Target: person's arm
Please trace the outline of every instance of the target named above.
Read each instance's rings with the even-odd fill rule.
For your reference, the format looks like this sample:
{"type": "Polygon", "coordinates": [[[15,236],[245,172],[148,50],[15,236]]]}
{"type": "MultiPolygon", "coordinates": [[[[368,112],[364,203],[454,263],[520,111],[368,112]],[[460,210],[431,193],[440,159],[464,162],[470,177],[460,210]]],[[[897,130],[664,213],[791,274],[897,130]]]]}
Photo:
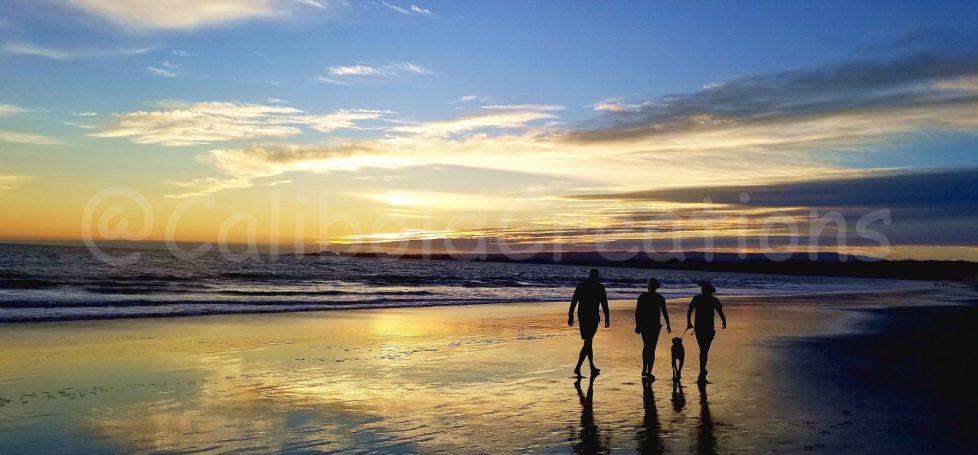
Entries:
{"type": "Polygon", "coordinates": [[[725,315],[722,308],[722,304],[720,304],[719,300],[717,300],[716,309],[721,319],[722,323],[722,328],[725,329],[727,328],[727,323],[725,315]]]}
{"type": "Polygon", "coordinates": [[[662,314],[666,324],[667,333],[671,333],[671,326],[667,309],[665,299],[659,295],[659,303],[662,314]]]}
{"type": "Polygon", "coordinates": [[[574,310],[578,303],[579,297],[579,287],[575,289],[575,290],[569,310],[568,317],[568,325],[573,327],[574,321],[574,310]]]}
{"type": "Polygon", "coordinates": [[[695,297],[694,297],[689,306],[689,308],[687,314],[687,329],[689,328],[693,328],[693,324],[691,320],[691,317],[694,310],[695,297]]]}
{"type": "Polygon", "coordinates": [[[608,301],[605,289],[602,284],[601,289],[601,303],[603,310],[605,318],[605,328],[610,327],[610,313],[608,301]]]}

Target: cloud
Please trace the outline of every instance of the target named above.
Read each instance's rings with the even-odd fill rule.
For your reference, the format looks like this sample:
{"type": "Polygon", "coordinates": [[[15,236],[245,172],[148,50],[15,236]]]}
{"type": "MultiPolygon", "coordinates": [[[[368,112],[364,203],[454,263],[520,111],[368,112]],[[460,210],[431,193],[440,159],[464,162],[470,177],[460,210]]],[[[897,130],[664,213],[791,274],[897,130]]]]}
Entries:
{"type": "Polygon", "coordinates": [[[388,72],[389,75],[395,75],[399,73],[426,74],[431,74],[431,71],[416,64],[408,62],[399,62],[397,63],[391,63],[384,66],[384,70],[388,72]]]}
{"type": "Polygon", "coordinates": [[[169,102],[159,104],[160,110],[131,112],[114,116],[100,131],[91,135],[97,137],[125,137],[137,143],[171,146],[189,146],[239,140],[251,140],[260,138],[293,136],[301,133],[301,126],[324,132],[340,129],[357,128],[357,122],[362,120],[379,119],[384,113],[380,111],[356,110],[340,110],[330,114],[314,114],[279,104],[269,105],[228,102],[205,102],[197,103],[169,102]]]}
{"type": "Polygon", "coordinates": [[[9,104],[0,104],[0,116],[16,114],[28,111],[21,107],[9,104]]]}
{"type": "Polygon", "coordinates": [[[144,54],[162,48],[158,45],[129,48],[103,48],[81,49],[62,49],[43,46],[25,42],[7,42],[3,44],[2,49],[6,54],[42,57],[57,60],[88,59],[95,58],[126,57],[144,54]]]}
{"type": "Polygon", "coordinates": [[[348,82],[334,78],[380,77],[390,77],[397,76],[401,74],[411,74],[420,75],[431,74],[432,71],[414,63],[408,62],[392,62],[380,66],[360,65],[362,64],[331,66],[327,68],[328,74],[332,77],[319,76],[319,80],[329,83],[346,85],[348,82]]]}
{"type": "Polygon", "coordinates": [[[747,76],[711,85],[696,92],[622,104],[641,106],[633,109],[603,112],[593,120],[572,126],[555,122],[560,106],[529,104],[483,106],[476,114],[430,121],[398,122],[386,129],[386,136],[349,143],[305,147],[300,159],[292,152],[244,149],[222,149],[219,160],[209,154],[206,162],[223,164],[217,169],[230,178],[298,172],[328,172],[339,169],[396,168],[415,166],[456,165],[586,180],[595,191],[628,191],[711,185],[770,184],[797,180],[799,175],[837,178],[847,167],[835,150],[870,150],[902,136],[924,132],[939,134],[963,134],[978,131],[978,95],[967,82],[978,73],[978,56],[971,54],[950,55],[915,55],[893,60],[862,60],[815,68],[747,76]],[[233,164],[240,160],[249,171],[242,175],[233,164]]]}
{"type": "Polygon", "coordinates": [[[652,106],[652,102],[648,101],[632,104],[622,103],[621,100],[612,98],[613,99],[607,99],[587,107],[592,107],[595,111],[615,113],[638,112],[644,109],[652,106]]]}
{"type": "Polygon", "coordinates": [[[61,145],[63,142],[55,138],[40,135],[4,130],[0,130],[0,142],[5,142],[26,144],[39,145],[61,145]]]}
{"type": "MultiPolygon", "coordinates": [[[[651,205],[663,204],[667,207],[696,207],[708,197],[717,213],[729,212],[737,216],[748,215],[758,219],[778,213],[797,220],[807,233],[812,209],[822,216],[830,212],[838,213],[851,225],[849,231],[855,232],[855,223],[861,216],[883,209],[888,210],[893,220],[891,226],[875,226],[892,242],[903,244],[960,244],[978,245],[978,233],[969,227],[978,223],[978,200],[973,196],[978,184],[978,169],[931,169],[927,170],[896,170],[851,172],[833,177],[758,185],[736,185],[680,188],[616,193],[599,193],[564,196],[570,200],[612,202],[616,204],[651,205]]],[[[640,213],[628,213],[621,218],[630,224],[655,219],[657,213],[647,212],[648,217],[640,213]]]]}
{"type": "Polygon", "coordinates": [[[978,53],[918,54],[889,59],[866,59],[808,69],[793,70],[747,76],[709,85],[696,92],[669,96],[627,104],[599,103],[605,114],[567,134],[566,140],[574,142],[644,142],[650,152],[686,152],[705,149],[739,151],[765,150],[782,152],[866,148],[901,135],[922,131],[960,132],[974,129],[978,124],[978,91],[971,90],[970,82],[978,73],[978,53]]]}
{"type": "Polygon", "coordinates": [[[743,204],[742,195],[747,194],[747,201],[752,206],[777,207],[806,207],[828,209],[907,208],[935,210],[940,207],[948,213],[970,214],[978,217],[978,199],[973,197],[974,188],[978,188],[978,169],[954,170],[939,169],[931,170],[901,170],[851,171],[832,177],[758,185],[713,186],[703,187],[699,186],[618,193],[599,193],[564,196],[569,199],[586,200],[688,203],[701,203],[706,197],[716,204],[743,204]]]}
{"type": "Polygon", "coordinates": [[[342,81],[325,77],[321,75],[317,77],[319,81],[335,85],[347,85],[350,83],[342,81]]]}
{"type": "Polygon", "coordinates": [[[388,74],[380,69],[369,66],[361,65],[350,65],[348,66],[333,66],[328,68],[329,74],[335,76],[383,76],[388,74]]]}
{"type": "Polygon", "coordinates": [[[490,98],[479,95],[464,95],[466,96],[461,96],[451,101],[450,100],[450,104],[454,104],[476,102],[488,102],[490,98]]]}
{"type": "Polygon", "coordinates": [[[490,128],[494,129],[517,128],[525,128],[528,123],[538,120],[555,118],[555,116],[542,110],[513,109],[508,111],[476,114],[448,120],[424,122],[395,126],[390,131],[402,133],[408,133],[425,136],[445,136],[490,128]]]}
{"type": "Polygon", "coordinates": [[[382,4],[388,8],[399,13],[407,15],[421,15],[432,16],[433,14],[430,9],[423,8],[414,4],[410,4],[409,6],[405,7],[400,6],[383,1],[382,4]]]}
{"type": "Polygon", "coordinates": [[[422,8],[416,5],[411,4],[413,5],[410,5],[410,9],[411,11],[419,14],[428,15],[432,15],[432,11],[430,9],[422,8]]]}
{"type": "Polygon", "coordinates": [[[27,182],[33,179],[33,176],[27,175],[0,175],[0,193],[14,189],[18,188],[27,182]]]}
{"type": "Polygon", "coordinates": [[[173,71],[161,68],[154,67],[149,65],[146,69],[154,74],[158,76],[169,78],[175,78],[179,75],[173,71]]]}
{"type": "Polygon", "coordinates": [[[294,0],[297,2],[304,5],[319,9],[327,9],[329,5],[329,2],[322,0],[294,0]]]}
{"type": "MultiPolygon", "coordinates": [[[[265,19],[283,16],[289,13],[288,7],[275,0],[209,0],[205,2],[194,0],[175,0],[148,2],[125,0],[70,0],[70,4],[80,9],[127,28],[167,30],[182,30],[255,19],[265,19]]],[[[320,2],[302,2],[307,5],[320,2]]]]}

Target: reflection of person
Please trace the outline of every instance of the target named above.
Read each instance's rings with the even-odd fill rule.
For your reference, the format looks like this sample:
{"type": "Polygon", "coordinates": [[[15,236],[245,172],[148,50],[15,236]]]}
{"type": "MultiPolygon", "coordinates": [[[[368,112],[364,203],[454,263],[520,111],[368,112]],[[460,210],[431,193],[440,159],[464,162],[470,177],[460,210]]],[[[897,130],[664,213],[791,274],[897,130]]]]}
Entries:
{"type": "Polygon", "coordinates": [[[655,291],[661,286],[657,279],[653,277],[648,280],[648,292],[644,292],[638,297],[635,314],[636,325],[635,332],[641,334],[644,346],[642,356],[643,362],[642,375],[654,379],[652,372],[657,342],[662,328],[660,313],[665,322],[667,333],[671,333],[671,327],[664,298],[655,291]]]}
{"type": "Polygon", "coordinates": [[[636,440],[638,443],[638,452],[644,454],[655,454],[664,453],[664,443],[660,433],[662,433],[657,411],[651,380],[642,380],[643,392],[644,416],[643,425],[638,431],[636,435],[636,440]]]}
{"type": "Polygon", "coordinates": [[[603,453],[609,453],[610,436],[606,435],[602,435],[600,429],[594,420],[593,407],[593,388],[595,377],[591,375],[586,394],[581,387],[581,378],[577,379],[574,384],[580,401],[581,407],[580,431],[578,435],[572,435],[571,439],[574,453],[588,454],[603,453]]]}
{"type": "Polygon", "coordinates": [[[706,382],[708,354],[716,333],[714,325],[714,311],[719,314],[722,322],[722,328],[726,330],[727,322],[720,301],[713,295],[717,290],[708,282],[702,282],[701,287],[702,293],[694,297],[691,302],[687,314],[688,328],[695,328],[695,337],[700,349],[699,357],[700,361],[700,370],[698,382],[706,382]],[[690,318],[695,311],[695,326],[690,318]]]}
{"type": "Polygon", "coordinates": [[[569,310],[568,325],[574,326],[574,310],[577,305],[578,320],[581,336],[584,341],[574,373],[577,377],[581,377],[580,369],[586,356],[589,361],[592,376],[599,374],[600,370],[595,366],[593,358],[593,339],[597,331],[600,320],[599,304],[603,310],[605,319],[605,327],[610,327],[610,315],[606,292],[600,281],[598,269],[591,269],[588,278],[580,282],[575,290],[569,310]]]}
{"type": "Polygon", "coordinates": [[[714,424],[709,407],[707,396],[706,384],[702,382],[698,384],[700,393],[700,421],[697,434],[696,453],[699,455],[714,455],[718,453],[717,443],[717,439],[714,433],[714,424]]]}

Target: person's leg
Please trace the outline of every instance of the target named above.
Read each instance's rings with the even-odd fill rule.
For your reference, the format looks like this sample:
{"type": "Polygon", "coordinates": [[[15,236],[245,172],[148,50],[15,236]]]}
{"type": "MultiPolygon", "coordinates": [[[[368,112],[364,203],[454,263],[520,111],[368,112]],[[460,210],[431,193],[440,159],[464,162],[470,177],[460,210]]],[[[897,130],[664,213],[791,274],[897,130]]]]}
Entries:
{"type": "Polygon", "coordinates": [[[580,369],[588,353],[590,343],[589,339],[585,338],[581,349],[579,355],[579,359],[573,372],[579,376],[580,376],[580,369]]]}
{"type": "Polygon", "coordinates": [[[649,354],[647,362],[649,374],[651,374],[655,358],[655,351],[657,346],[657,342],[660,334],[661,328],[655,328],[649,335],[649,339],[646,343],[649,349],[649,354]]]}
{"type": "Polygon", "coordinates": [[[642,358],[643,364],[642,373],[643,375],[649,373],[651,370],[650,358],[650,354],[651,346],[649,336],[646,330],[641,333],[643,341],[643,347],[642,358]]]}
{"type": "Polygon", "coordinates": [[[594,364],[593,343],[593,336],[587,339],[586,343],[587,351],[587,355],[589,362],[591,370],[594,371],[598,370],[594,364]]]}
{"type": "Polygon", "coordinates": [[[697,332],[696,336],[698,344],[700,348],[699,358],[700,362],[700,372],[699,374],[700,378],[705,378],[707,374],[707,367],[708,355],[715,333],[711,331],[703,333],[697,332]]]}

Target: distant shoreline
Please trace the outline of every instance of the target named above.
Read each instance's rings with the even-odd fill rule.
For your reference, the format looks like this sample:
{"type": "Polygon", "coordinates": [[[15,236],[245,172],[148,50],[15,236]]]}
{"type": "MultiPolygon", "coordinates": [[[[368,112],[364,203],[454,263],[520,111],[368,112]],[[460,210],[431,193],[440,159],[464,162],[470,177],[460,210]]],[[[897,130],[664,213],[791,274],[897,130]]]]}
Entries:
{"type": "MultiPolygon", "coordinates": [[[[849,260],[843,261],[838,253],[821,253],[818,260],[812,261],[807,253],[797,253],[783,261],[770,260],[762,254],[748,254],[742,260],[737,253],[712,253],[712,260],[705,259],[706,254],[702,252],[686,252],[684,260],[661,257],[638,258],[623,260],[612,260],[605,257],[621,253],[562,253],[560,261],[549,258],[553,253],[542,253],[516,259],[503,255],[492,255],[461,257],[445,254],[422,255],[418,254],[392,255],[381,253],[356,253],[348,256],[363,258],[414,260],[459,261],[550,265],[629,268],[663,270],[803,276],[891,279],[944,282],[949,281],[978,281],[978,263],[965,261],[912,260],[892,260],[863,258],[858,256],[849,256],[849,260]]],[[[637,256],[645,253],[627,253],[637,256]]]]}
{"type": "MultiPolygon", "coordinates": [[[[316,308],[305,308],[285,307],[278,309],[230,310],[203,313],[189,312],[110,314],[98,314],[47,316],[14,320],[0,320],[0,326],[18,324],[69,323],[77,323],[94,321],[194,318],[263,315],[363,311],[394,309],[402,310],[443,307],[447,308],[460,307],[502,305],[500,306],[558,304],[567,302],[548,300],[470,301],[447,303],[443,301],[428,303],[394,303],[386,305],[355,304],[316,308]]],[[[900,295],[927,292],[928,288],[918,289],[885,289],[833,291],[754,295],[745,294],[719,295],[726,302],[741,302],[756,301],[773,298],[814,298],[828,296],[838,297],[871,295],[875,294],[900,295]]],[[[683,304],[675,301],[691,298],[686,296],[667,298],[669,305],[683,304]]],[[[609,301],[624,304],[633,304],[633,299],[609,299],[609,301]]]]}

